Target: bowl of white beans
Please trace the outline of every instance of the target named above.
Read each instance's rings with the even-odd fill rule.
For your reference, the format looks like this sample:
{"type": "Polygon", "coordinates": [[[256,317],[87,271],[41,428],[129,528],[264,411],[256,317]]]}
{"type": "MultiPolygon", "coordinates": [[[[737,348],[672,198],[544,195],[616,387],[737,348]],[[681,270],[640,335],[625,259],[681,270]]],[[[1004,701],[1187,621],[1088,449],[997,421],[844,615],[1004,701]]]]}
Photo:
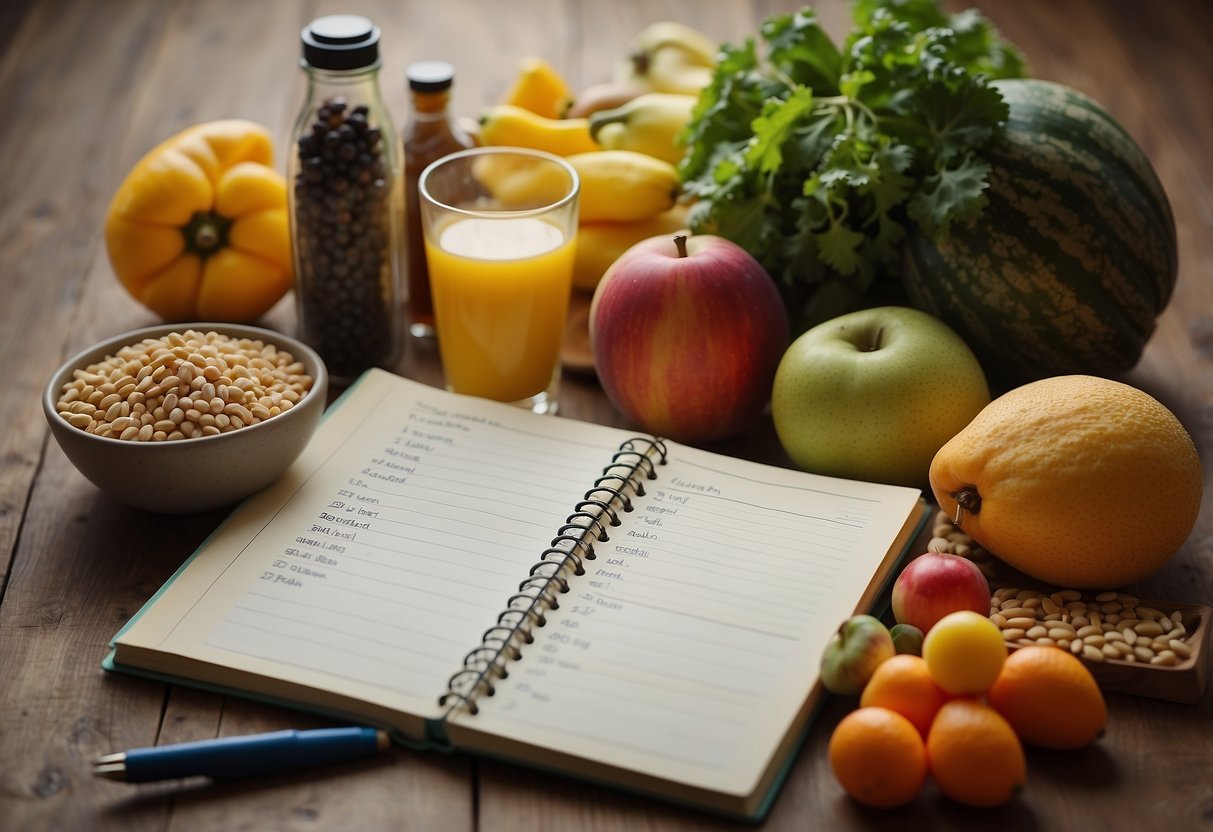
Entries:
{"type": "Polygon", "coordinates": [[[121,502],[148,511],[176,514],[200,512],[237,502],[276,481],[303,451],[320,421],[326,405],[328,374],[322,359],[301,341],[271,330],[234,324],[206,322],[155,326],[124,333],[85,349],[67,360],[54,374],[43,392],[43,410],[56,441],[73,465],[98,488],[121,502]]]}

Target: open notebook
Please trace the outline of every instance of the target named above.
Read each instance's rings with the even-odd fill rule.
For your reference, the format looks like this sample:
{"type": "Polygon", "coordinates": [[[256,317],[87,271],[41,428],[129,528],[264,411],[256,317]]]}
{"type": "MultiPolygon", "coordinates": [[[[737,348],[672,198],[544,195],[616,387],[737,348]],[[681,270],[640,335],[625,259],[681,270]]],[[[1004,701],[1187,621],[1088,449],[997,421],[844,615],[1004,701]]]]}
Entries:
{"type": "Polygon", "coordinates": [[[304,454],[279,482],[242,504],[114,639],[105,667],[222,689],[389,728],[399,740],[507,758],[734,815],[763,815],[821,695],[817,672],[824,645],[843,619],[872,605],[927,515],[917,490],[821,477],[744,461],[610,428],[455,395],[372,369],[333,405],[304,454]]]}

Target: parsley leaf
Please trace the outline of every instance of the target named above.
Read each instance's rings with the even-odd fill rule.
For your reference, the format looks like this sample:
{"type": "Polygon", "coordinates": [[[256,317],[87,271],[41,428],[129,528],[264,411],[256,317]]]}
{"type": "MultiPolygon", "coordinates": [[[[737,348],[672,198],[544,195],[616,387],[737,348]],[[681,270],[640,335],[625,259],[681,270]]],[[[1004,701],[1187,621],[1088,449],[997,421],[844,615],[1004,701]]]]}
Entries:
{"type": "Polygon", "coordinates": [[[679,168],[685,191],[696,200],[689,222],[696,232],[721,234],[746,248],[762,263],[780,287],[797,330],[880,293],[882,284],[895,279],[902,242],[912,224],[945,235],[951,223],[970,220],[982,210],[989,169],[980,159],[980,148],[997,135],[1007,117],[1007,106],[989,79],[1022,75],[1022,58],[977,11],[945,14],[934,0],[854,0],[854,29],[838,47],[829,39],[812,8],[766,18],[759,29],[764,49],[752,38],[739,45],[723,44],[711,83],[701,94],[683,138],[688,148],[679,168]]]}

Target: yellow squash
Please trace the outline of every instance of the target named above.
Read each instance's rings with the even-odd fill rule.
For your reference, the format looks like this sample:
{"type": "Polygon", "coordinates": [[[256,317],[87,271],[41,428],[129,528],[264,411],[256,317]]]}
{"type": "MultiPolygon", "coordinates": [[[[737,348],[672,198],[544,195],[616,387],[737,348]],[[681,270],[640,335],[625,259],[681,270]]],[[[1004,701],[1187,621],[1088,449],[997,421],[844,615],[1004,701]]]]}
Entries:
{"type": "Polygon", "coordinates": [[[598,144],[590,135],[588,118],[548,118],[512,104],[499,104],[484,109],[480,119],[480,138],[482,144],[523,147],[565,156],[600,149],[598,144]]]}
{"type": "Polygon", "coordinates": [[[521,61],[517,77],[506,97],[505,103],[523,108],[546,118],[557,119],[562,117],[572,102],[572,95],[568,84],[555,68],[544,59],[534,56],[528,56],[521,61]]]}
{"type": "Polygon", "coordinates": [[[106,249],[116,276],[134,297],[167,321],[202,320],[245,322],[256,320],[284,295],[293,282],[285,180],[273,168],[272,139],[265,127],[243,120],[225,120],[198,124],[170,138],[146,154],[128,174],[111,201],[106,220],[106,249]]]}
{"type": "Polygon", "coordinates": [[[668,210],[642,220],[627,222],[584,222],[580,224],[574,262],[573,288],[593,292],[608,268],[629,248],[640,241],[663,234],[669,234],[672,238],[675,232],[689,233],[688,216],[688,206],[678,203],[668,210]]]}
{"type": "MultiPolygon", "coordinates": [[[[637,151],[592,151],[564,157],[577,173],[580,181],[579,222],[631,222],[649,218],[672,208],[679,193],[680,183],[676,169],[672,164],[637,151]]],[[[508,207],[526,207],[553,202],[563,196],[568,187],[566,178],[556,166],[529,167],[506,175],[503,166],[498,166],[499,177],[491,193],[508,207]]]]}

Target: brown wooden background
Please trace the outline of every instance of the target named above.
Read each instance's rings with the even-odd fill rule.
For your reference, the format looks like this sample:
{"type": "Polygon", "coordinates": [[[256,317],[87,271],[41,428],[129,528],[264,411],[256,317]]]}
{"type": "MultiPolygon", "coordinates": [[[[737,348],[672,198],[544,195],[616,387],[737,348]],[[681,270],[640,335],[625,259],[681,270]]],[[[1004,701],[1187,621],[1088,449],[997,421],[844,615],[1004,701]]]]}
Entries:
{"type": "MultiPolygon", "coordinates": [[[[129,747],[322,723],[293,712],[131,678],[109,678],[97,666],[109,638],[222,518],[222,512],[179,518],[144,515],[102,496],[71,467],[49,436],[37,402],[43,384],[64,356],[106,336],[153,322],[115,283],[100,242],[105,207],[128,167],[155,143],[196,121],[238,116],[266,123],[284,140],[299,98],[298,31],[315,15],[346,10],[371,15],[383,29],[385,95],[399,120],[404,114],[403,68],[411,60],[441,56],[458,66],[455,110],[469,117],[503,93],[521,56],[544,55],[578,86],[603,79],[641,26],[657,19],[682,19],[720,40],[740,41],[765,15],[801,5],[787,0],[482,0],[366,0],[359,4],[281,0],[11,0],[0,5],[0,441],[0,829],[375,829],[594,830],[732,828],[729,823],[647,800],[496,762],[404,752],[340,768],[237,784],[166,783],[136,788],[92,779],[86,765],[96,755],[129,747]]],[[[1177,291],[1141,364],[1127,378],[1170,405],[1194,435],[1208,471],[1213,464],[1213,55],[1213,7],[1205,0],[979,0],[977,4],[1025,51],[1035,75],[1071,84],[1102,102],[1149,154],[1171,198],[1179,230],[1181,274],[1177,291]]],[[[1070,754],[1029,752],[1029,786],[1023,798],[993,813],[961,809],[929,788],[909,807],[889,814],[865,811],[845,798],[829,774],[824,745],[846,703],[832,702],[811,734],[765,827],[771,829],[1213,829],[1213,705],[1182,706],[1112,694],[1108,735],[1095,748],[1070,754]]],[[[1137,590],[1144,595],[1213,605],[1213,494],[1207,494],[1197,529],[1172,563],[1137,590]]],[[[592,378],[570,377],[564,393],[565,415],[620,424],[592,378]]],[[[784,461],[768,426],[716,449],[776,462],[784,461]]],[[[412,348],[398,369],[432,383],[439,381],[432,351],[412,348]]],[[[836,37],[847,29],[848,7],[837,0],[823,0],[816,6],[836,37]]],[[[271,327],[292,328],[294,314],[286,300],[265,320],[271,327]]]]}

